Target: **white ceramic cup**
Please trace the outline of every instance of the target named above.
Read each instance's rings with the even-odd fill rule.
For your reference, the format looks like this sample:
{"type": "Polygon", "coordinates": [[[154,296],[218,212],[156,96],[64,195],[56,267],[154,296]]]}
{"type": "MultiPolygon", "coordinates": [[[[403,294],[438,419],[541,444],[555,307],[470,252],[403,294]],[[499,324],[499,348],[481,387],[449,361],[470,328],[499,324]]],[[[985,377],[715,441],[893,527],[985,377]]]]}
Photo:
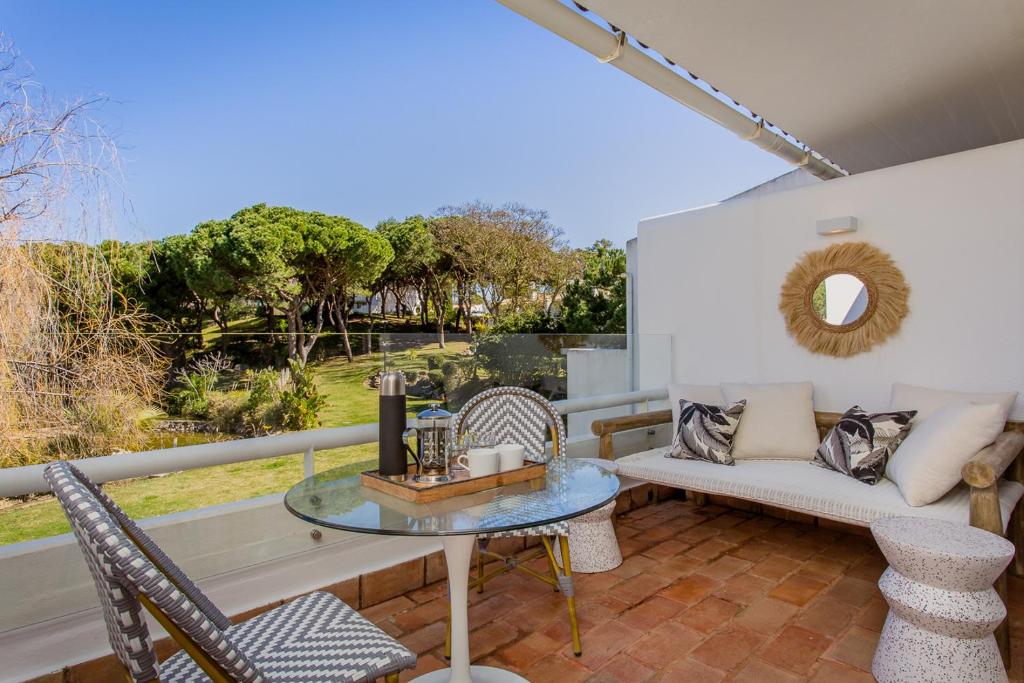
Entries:
{"type": "Polygon", "coordinates": [[[506,471],[516,469],[522,467],[524,463],[525,447],[519,444],[506,443],[497,445],[495,449],[498,453],[500,471],[506,471]]]}
{"type": "Polygon", "coordinates": [[[493,448],[473,448],[468,450],[465,454],[459,456],[456,461],[460,465],[468,470],[471,477],[477,477],[490,475],[498,472],[498,451],[493,448]]]}

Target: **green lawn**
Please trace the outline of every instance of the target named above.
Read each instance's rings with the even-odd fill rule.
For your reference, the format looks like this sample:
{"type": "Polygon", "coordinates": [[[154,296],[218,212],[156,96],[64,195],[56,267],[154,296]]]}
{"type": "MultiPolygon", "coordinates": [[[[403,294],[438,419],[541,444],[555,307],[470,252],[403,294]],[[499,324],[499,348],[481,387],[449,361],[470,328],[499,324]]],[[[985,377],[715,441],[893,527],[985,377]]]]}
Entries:
{"type": "MultiPolygon", "coordinates": [[[[302,454],[264,460],[199,469],[156,477],[112,483],[104,488],[117,503],[135,518],[144,518],[245,499],[284,491],[303,477],[302,454]]],[[[318,383],[329,401],[321,415],[323,426],[330,427],[363,424],[377,421],[377,392],[363,384],[368,376],[383,365],[382,354],[376,353],[366,356],[357,356],[352,364],[342,358],[333,358],[315,365],[318,383]]],[[[50,536],[70,531],[66,521],[53,498],[45,495],[27,502],[15,502],[0,510],[0,545],[50,536]]],[[[317,452],[315,461],[317,471],[343,466],[354,475],[376,459],[376,443],[317,452]]],[[[443,352],[434,344],[425,344],[417,349],[395,355],[396,367],[405,371],[427,369],[427,355],[438,353],[457,354],[465,351],[467,343],[451,342],[443,352]]],[[[409,411],[413,414],[427,404],[425,400],[409,399],[409,411]]]]}

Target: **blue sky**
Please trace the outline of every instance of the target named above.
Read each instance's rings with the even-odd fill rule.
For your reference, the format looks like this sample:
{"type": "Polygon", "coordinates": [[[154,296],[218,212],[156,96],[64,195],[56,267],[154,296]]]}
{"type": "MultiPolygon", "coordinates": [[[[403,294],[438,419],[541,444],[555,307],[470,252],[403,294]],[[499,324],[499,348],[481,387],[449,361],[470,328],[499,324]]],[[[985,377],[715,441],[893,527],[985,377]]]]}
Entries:
{"type": "Polygon", "coordinates": [[[620,245],[633,236],[639,219],[715,201],[788,170],[788,166],[491,0],[296,2],[55,2],[47,0],[5,0],[0,26],[54,97],[68,98],[101,93],[113,98],[99,116],[118,135],[135,225],[122,237],[157,237],[190,230],[195,224],[261,201],[346,215],[370,226],[385,217],[431,212],[440,206],[476,199],[492,202],[516,201],[547,210],[576,247],[606,236],[620,245]]]}

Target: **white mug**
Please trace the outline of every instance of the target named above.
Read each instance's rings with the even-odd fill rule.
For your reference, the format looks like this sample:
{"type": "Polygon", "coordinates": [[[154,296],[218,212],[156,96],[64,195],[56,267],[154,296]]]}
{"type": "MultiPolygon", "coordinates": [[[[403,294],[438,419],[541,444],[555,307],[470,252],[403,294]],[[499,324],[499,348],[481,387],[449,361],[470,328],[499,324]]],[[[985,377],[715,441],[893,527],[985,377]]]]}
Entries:
{"type": "Polygon", "coordinates": [[[525,447],[519,444],[506,443],[497,445],[495,449],[498,453],[500,471],[508,471],[522,467],[524,463],[525,447]]]}
{"type": "Polygon", "coordinates": [[[456,461],[460,465],[468,470],[471,477],[475,477],[491,475],[498,472],[498,452],[493,448],[473,448],[468,450],[465,454],[459,456],[456,461]]]}

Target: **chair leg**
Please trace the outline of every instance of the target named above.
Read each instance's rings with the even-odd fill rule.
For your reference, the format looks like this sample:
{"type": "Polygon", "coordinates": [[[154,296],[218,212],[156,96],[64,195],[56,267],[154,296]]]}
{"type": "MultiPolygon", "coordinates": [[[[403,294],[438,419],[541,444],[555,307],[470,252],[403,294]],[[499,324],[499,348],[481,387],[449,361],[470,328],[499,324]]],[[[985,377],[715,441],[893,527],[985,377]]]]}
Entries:
{"type": "Polygon", "coordinates": [[[559,569],[555,561],[554,554],[550,550],[550,542],[545,536],[544,541],[546,547],[549,551],[546,555],[548,559],[548,563],[552,578],[555,583],[553,587],[554,592],[558,592],[560,590],[559,577],[559,569]]]}
{"type": "Polygon", "coordinates": [[[574,653],[578,658],[582,653],[582,648],[578,622],[573,588],[572,587],[572,574],[568,540],[567,536],[560,536],[559,540],[562,559],[562,571],[567,580],[567,585],[563,592],[566,596],[571,627],[573,648],[574,653]]]}
{"type": "Polygon", "coordinates": [[[484,575],[484,569],[483,554],[479,545],[479,540],[476,553],[476,576],[478,584],[477,587],[477,593],[484,593],[484,583],[483,579],[484,575]]]}
{"type": "Polygon", "coordinates": [[[450,600],[449,598],[448,613],[446,621],[446,633],[444,649],[444,658],[451,660],[451,607],[450,600]]]}

